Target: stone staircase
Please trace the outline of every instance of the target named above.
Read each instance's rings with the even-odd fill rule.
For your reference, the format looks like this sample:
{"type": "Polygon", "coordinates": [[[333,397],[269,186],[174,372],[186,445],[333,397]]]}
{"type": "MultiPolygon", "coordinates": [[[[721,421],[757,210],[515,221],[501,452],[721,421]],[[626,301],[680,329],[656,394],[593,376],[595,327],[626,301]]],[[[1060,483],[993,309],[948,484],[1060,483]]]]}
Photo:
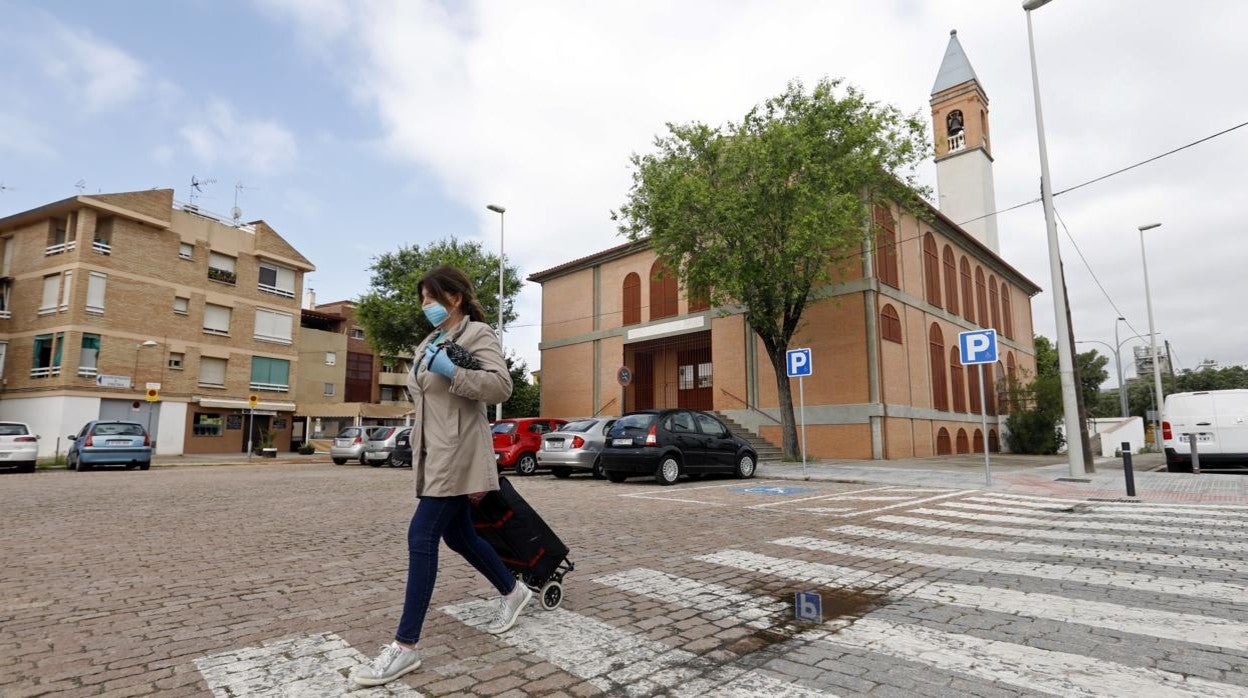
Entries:
{"type": "Polygon", "coordinates": [[[760,462],[767,461],[773,462],[782,460],[783,454],[782,450],[758,435],[748,430],[722,413],[717,411],[709,412],[714,415],[730,429],[732,433],[745,439],[757,453],[760,462]]]}

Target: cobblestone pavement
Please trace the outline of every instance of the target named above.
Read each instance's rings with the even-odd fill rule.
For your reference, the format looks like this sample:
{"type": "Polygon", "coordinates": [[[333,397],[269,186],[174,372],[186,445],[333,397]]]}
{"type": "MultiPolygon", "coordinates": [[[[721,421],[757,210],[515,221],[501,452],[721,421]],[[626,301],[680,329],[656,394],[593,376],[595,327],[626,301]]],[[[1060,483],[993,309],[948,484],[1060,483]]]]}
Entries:
{"type": "Polygon", "coordinates": [[[410,470],[302,463],[76,473],[0,474],[0,501],[5,535],[0,543],[0,696],[46,695],[341,695],[1004,696],[1031,695],[1248,696],[1248,506],[1091,501],[962,488],[813,481],[705,479],[664,488],[640,479],[617,485],[591,479],[515,478],[514,483],[570,545],[575,563],[558,610],[528,609],[513,630],[496,637],[481,631],[491,609],[491,590],[462,561],[447,551],[422,642],[423,668],[382,689],[351,690],[346,675],[391,637],[401,606],[406,562],[404,535],[413,504],[410,470]],[[823,623],[795,622],[792,601],[796,591],[816,591],[822,600],[823,623]]]}

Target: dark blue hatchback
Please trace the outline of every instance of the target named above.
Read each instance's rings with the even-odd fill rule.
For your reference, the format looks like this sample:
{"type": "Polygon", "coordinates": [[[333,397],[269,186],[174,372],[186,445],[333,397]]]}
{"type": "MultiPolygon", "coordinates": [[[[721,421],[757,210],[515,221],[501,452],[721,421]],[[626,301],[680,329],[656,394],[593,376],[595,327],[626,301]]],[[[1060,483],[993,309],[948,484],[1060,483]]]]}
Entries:
{"type": "Polygon", "coordinates": [[[129,468],[150,469],[152,450],[151,438],[142,425],[135,422],[113,421],[91,421],[86,424],[78,434],[69,436],[71,444],[67,457],[67,467],[71,470],[87,471],[98,465],[123,465],[129,468]]]}
{"type": "Polygon", "coordinates": [[[653,476],[660,485],[672,485],[683,475],[722,473],[742,478],[754,477],[758,457],[747,441],[735,435],[721,422],[710,414],[684,409],[666,409],[628,413],[616,420],[608,432],[601,455],[603,471],[612,482],[622,482],[630,476],[641,475],[653,476]]]}

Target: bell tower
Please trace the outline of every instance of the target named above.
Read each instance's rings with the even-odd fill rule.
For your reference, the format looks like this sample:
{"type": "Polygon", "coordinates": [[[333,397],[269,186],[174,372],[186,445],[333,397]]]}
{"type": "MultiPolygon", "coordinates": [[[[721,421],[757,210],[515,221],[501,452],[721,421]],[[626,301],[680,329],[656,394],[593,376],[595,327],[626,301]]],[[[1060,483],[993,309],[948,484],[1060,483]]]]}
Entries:
{"type": "Polygon", "coordinates": [[[996,210],[988,113],[988,99],[958,39],[956,30],[952,30],[946,50],[931,92],[931,104],[935,145],[939,210],[999,255],[996,216],[982,217],[996,210]]]}

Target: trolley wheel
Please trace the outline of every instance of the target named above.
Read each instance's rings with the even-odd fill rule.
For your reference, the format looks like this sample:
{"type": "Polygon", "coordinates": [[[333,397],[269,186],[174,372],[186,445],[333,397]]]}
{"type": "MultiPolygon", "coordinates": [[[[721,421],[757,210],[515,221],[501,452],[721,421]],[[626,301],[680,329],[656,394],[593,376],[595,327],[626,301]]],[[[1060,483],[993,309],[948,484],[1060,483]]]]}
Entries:
{"type": "Polygon", "coordinates": [[[560,604],[562,600],[562,586],[560,582],[555,581],[551,581],[542,586],[540,593],[540,597],[541,605],[544,610],[550,611],[556,609],[560,604]]]}

